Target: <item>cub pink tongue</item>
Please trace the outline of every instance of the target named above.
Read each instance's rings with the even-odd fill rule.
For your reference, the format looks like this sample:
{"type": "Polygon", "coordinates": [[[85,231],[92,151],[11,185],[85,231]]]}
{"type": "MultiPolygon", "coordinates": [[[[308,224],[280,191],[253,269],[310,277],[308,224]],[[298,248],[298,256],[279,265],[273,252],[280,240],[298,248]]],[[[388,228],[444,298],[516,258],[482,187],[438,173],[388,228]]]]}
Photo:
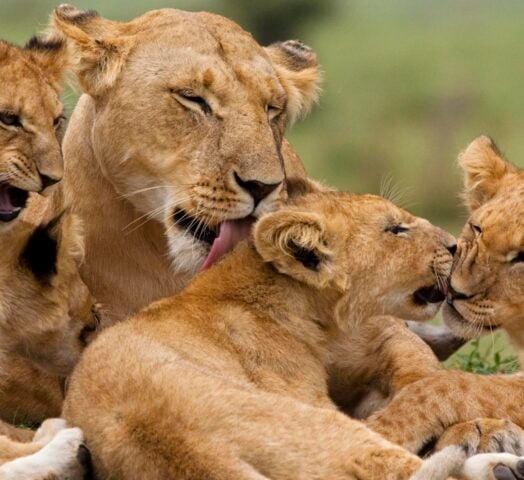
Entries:
{"type": "Polygon", "coordinates": [[[200,269],[200,271],[205,270],[211,266],[224,255],[233,249],[238,242],[248,237],[253,223],[253,219],[244,219],[240,220],[226,221],[220,225],[220,230],[219,234],[215,239],[212,245],[209,254],[200,269]]]}

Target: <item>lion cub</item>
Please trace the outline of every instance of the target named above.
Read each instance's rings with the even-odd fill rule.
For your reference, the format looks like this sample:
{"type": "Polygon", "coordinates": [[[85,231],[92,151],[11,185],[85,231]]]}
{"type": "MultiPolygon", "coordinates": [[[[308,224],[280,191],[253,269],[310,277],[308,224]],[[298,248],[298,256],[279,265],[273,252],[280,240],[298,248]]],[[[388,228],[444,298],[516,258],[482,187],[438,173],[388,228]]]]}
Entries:
{"type": "Polygon", "coordinates": [[[60,100],[60,83],[69,62],[69,56],[66,44],[56,38],[43,38],[33,37],[23,49],[0,40],[0,231],[13,224],[25,206],[30,192],[42,192],[61,179],[63,171],[63,163],[60,143],[64,132],[63,106],[60,100]]]}
{"type": "MultiPolygon", "coordinates": [[[[438,276],[435,272],[435,257],[450,271],[452,237],[422,219],[416,218],[381,197],[329,192],[303,195],[278,212],[266,215],[256,223],[251,241],[240,243],[232,253],[198,276],[183,293],[154,303],[128,321],[105,330],[86,351],[72,376],[63,411],[69,423],[82,428],[92,452],[97,476],[119,479],[286,479],[407,479],[421,466],[423,461],[339,412],[328,396],[327,376],[334,350],[348,331],[348,319],[363,314],[431,315],[438,307],[438,276]],[[404,268],[409,258],[414,268],[404,268]]],[[[455,466],[446,473],[464,474],[464,478],[487,479],[490,462],[473,457],[464,464],[464,454],[457,464],[456,449],[441,454],[455,466]]],[[[517,457],[508,456],[500,462],[515,462],[517,457]]],[[[438,476],[416,478],[446,478],[442,468],[438,476]]]]}
{"type": "MultiPolygon", "coordinates": [[[[489,137],[479,137],[468,146],[459,159],[465,178],[464,196],[471,215],[461,234],[451,279],[447,305],[444,309],[444,321],[458,334],[467,338],[489,333],[498,328],[506,329],[515,346],[519,348],[521,363],[524,349],[524,225],[524,171],[507,162],[489,137]]],[[[524,427],[524,376],[520,373],[509,375],[476,375],[463,372],[429,368],[427,362],[420,361],[415,364],[422,372],[417,381],[408,386],[384,409],[372,416],[368,423],[371,427],[396,443],[415,451],[430,440],[439,437],[450,426],[441,441],[445,444],[459,439],[468,444],[477,443],[480,449],[498,448],[522,454],[524,442],[524,433],[519,427],[524,427]],[[487,445],[483,445],[485,438],[492,440],[487,445]],[[487,416],[501,421],[486,420],[487,416]]],[[[524,478],[524,463],[518,473],[524,478]]]]}

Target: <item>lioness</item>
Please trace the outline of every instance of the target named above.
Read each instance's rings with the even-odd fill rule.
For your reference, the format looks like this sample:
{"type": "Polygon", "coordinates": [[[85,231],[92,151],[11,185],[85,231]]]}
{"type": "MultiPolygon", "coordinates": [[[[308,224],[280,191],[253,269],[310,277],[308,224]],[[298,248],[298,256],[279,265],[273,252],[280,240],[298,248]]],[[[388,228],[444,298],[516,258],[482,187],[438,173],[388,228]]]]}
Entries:
{"type": "MultiPolygon", "coordinates": [[[[524,171],[507,162],[489,138],[482,136],[471,143],[459,159],[465,175],[465,198],[471,214],[460,238],[450,284],[450,293],[444,311],[444,318],[448,325],[459,334],[469,338],[490,332],[497,328],[505,328],[516,347],[522,352],[524,347],[524,331],[521,320],[524,315],[524,269],[523,265],[524,227],[522,220],[524,212],[524,171]]],[[[439,437],[446,428],[456,424],[445,436],[444,441],[451,441],[458,437],[469,438],[468,442],[481,443],[481,438],[486,431],[495,429],[494,444],[506,448],[522,451],[522,430],[511,427],[509,437],[501,434],[505,422],[494,423],[481,417],[507,419],[524,428],[524,378],[523,374],[482,376],[438,369],[401,391],[389,406],[371,418],[369,424],[388,438],[408,448],[416,450],[432,438],[439,437]]],[[[524,464],[519,474],[524,474],[524,464]]]]}
{"type": "Polygon", "coordinates": [[[262,49],[247,32],[233,22],[217,15],[166,9],[149,12],[131,21],[123,23],[108,20],[91,11],[82,11],[63,4],[54,11],[54,28],[74,50],[78,60],[76,71],[81,88],[84,92],[72,116],[64,142],[66,170],[63,183],[66,200],[84,221],[86,230],[86,259],[83,269],[83,276],[94,295],[104,306],[106,324],[122,319],[154,300],[178,292],[203,264],[209,265],[234,244],[248,217],[258,217],[285,199],[287,178],[305,176],[301,162],[283,139],[285,126],[305,114],[318,97],[319,75],[316,55],[310,48],[297,41],[278,43],[262,49]]]}
{"type": "Polygon", "coordinates": [[[4,228],[18,217],[26,203],[30,191],[43,191],[61,179],[63,171],[63,165],[60,144],[64,128],[63,107],[59,97],[60,89],[60,82],[69,59],[65,42],[54,38],[41,38],[34,37],[23,49],[0,40],[0,131],[0,229],[4,228]]]}
{"type": "MultiPolygon", "coordinates": [[[[330,192],[303,195],[276,213],[265,214],[255,225],[252,241],[242,243],[218,264],[198,276],[180,295],[155,302],[128,321],[105,330],[86,351],[73,374],[64,406],[64,418],[83,429],[93,454],[98,478],[153,479],[179,478],[192,479],[406,479],[422,465],[421,459],[386,441],[359,422],[339,413],[327,394],[327,369],[349,329],[348,318],[358,317],[361,312],[417,315],[422,317],[436,310],[432,297],[437,296],[433,252],[438,251],[441,264],[451,267],[454,239],[425,220],[414,217],[381,197],[330,192]],[[405,269],[405,258],[413,258],[414,268],[405,269]]],[[[462,469],[463,458],[451,471],[467,478],[487,479],[492,457],[468,461],[462,469]]],[[[417,478],[443,478],[451,472],[444,467],[429,477],[426,469],[417,478]]],[[[499,459],[515,467],[518,457],[506,456],[499,459]]]]}

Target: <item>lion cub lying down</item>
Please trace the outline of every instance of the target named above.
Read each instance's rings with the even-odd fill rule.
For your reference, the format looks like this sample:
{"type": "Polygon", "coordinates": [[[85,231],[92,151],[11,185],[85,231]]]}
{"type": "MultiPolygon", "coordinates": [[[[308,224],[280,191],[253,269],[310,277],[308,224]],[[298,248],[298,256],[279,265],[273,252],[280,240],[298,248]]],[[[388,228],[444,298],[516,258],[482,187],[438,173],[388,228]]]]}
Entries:
{"type": "MultiPolygon", "coordinates": [[[[433,311],[435,277],[429,261],[425,268],[405,269],[405,264],[390,253],[397,250],[404,256],[427,257],[427,252],[439,251],[443,261],[451,266],[450,242],[454,239],[422,219],[416,218],[378,196],[329,193],[304,195],[280,211],[264,216],[255,226],[252,240],[238,245],[234,252],[197,278],[182,294],[154,303],[130,320],[105,331],[88,347],[71,378],[63,413],[69,423],[83,429],[91,449],[98,478],[127,479],[332,479],[407,479],[423,465],[421,459],[384,439],[359,422],[339,412],[328,396],[327,367],[332,360],[333,349],[345,334],[351,314],[364,311],[394,313],[433,311]],[[376,273],[386,274],[392,286],[389,291],[376,273]]],[[[448,473],[463,473],[465,478],[488,479],[491,459],[473,457],[464,464],[464,454],[454,447],[439,454],[454,468],[417,478],[445,478],[448,473]]],[[[518,457],[509,456],[500,460],[515,464],[518,457]]]]}

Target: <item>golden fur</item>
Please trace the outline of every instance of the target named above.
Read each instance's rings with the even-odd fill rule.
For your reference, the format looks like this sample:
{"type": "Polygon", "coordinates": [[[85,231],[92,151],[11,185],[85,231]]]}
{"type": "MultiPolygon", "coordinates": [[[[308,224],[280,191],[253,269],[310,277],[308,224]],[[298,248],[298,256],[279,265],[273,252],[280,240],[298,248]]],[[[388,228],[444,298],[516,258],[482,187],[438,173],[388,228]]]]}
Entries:
{"type": "MultiPolygon", "coordinates": [[[[423,464],[419,458],[381,438],[359,422],[339,413],[327,394],[328,369],[337,361],[341,346],[361,317],[383,313],[425,318],[435,312],[439,305],[421,303],[414,293],[439,281],[434,271],[435,259],[449,273],[452,257],[448,250],[454,238],[422,219],[414,217],[380,197],[329,192],[305,195],[277,212],[265,215],[255,226],[252,241],[241,244],[213,268],[199,275],[180,295],[153,303],[133,318],[104,331],[86,351],[72,377],[64,408],[64,418],[83,429],[93,455],[98,478],[153,479],[177,478],[194,479],[406,479],[423,464]],[[408,259],[413,268],[405,269],[408,259]]],[[[464,453],[459,462],[446,456],[456,474],[462,472],[464,453]]],[[[481,475],[465,474],[463,478],[488,478],[485,464],[481,475]]],[[[387,325],[392,317],[378,317],[377,325],[387,325]]],[[[446,478],[445,467],[432,479],[446,478]]]]}
{"type": "Polygon", "coordinates": [[[196,230],[216,230],[221,222],[253,215],[257,217],[278,205],[286,196],[286,179],[305,176],[300,161],[283,138],[285,126],[305,113],[317,99],[319,76],[316,54],[297,40],[262,48],[235,23],[217,15],[166,9],[149,12],[129,22],[122,23],[104,19],[94,12],[81,11],[69,6],[61,6],[54,13],[54,30],[75,50],[77,58],[76,74],[84,92],[71,119],[64,142],[66,169],[63,186],[66,199],[86,223],[86,260],[82,274],[96,298],[103,304],[107,324],[122,319],[154,300],[179,291],[199,268],[209,251],[209,243],[195,238],[187,224],[192,223],[196,230]],[[259,190],[256,202],[244,182],[259,190]]]}
{"type": "Polygon", "coordinates": [[[41,191],[62,178],[63,164],[60,145],[64,125],[63,116],[63,107],[59,97],[59,83],[68,63],[68,55],[65,43],[55,38],[34,38],[22,48],[0,41],[0,130],[0,195],[16,195],[23,197],[17,201],[16,209],[10,209],[9,213],[2,210],[0,201],[0,228],[13,221],[18,215],[28,191],[41,191]]]}

